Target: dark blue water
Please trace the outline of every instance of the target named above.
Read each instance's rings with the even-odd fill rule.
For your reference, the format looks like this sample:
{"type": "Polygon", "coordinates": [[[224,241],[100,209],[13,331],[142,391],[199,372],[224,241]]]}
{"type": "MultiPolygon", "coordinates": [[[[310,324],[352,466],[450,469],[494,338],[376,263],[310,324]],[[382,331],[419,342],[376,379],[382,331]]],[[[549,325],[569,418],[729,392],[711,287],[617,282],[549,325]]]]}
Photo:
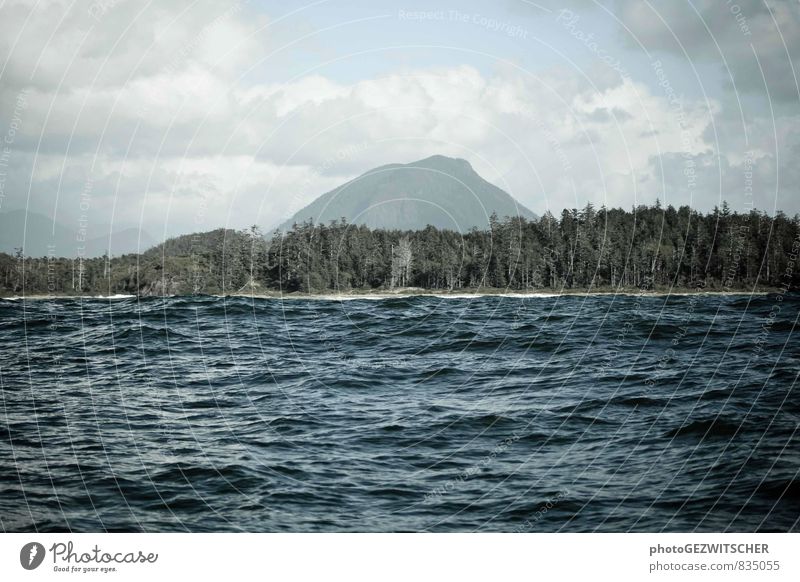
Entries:
{"type": "Polygon", "coordinates": [[[227,298],[0,300],[0,524],[5,531],[365,531],[797,531],[800,512],[800,427],[798,295],[762,296],[455,298],[420,297],[346,301],[227,298]]]}

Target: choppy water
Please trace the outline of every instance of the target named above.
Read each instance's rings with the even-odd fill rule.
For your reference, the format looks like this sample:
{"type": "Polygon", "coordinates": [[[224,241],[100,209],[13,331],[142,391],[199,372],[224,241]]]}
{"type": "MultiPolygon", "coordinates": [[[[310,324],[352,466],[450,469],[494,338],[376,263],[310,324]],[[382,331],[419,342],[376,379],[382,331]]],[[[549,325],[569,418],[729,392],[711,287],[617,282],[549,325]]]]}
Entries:
{"type": "Polygon", "coordinates": [[[800,513],[800,402],[797,385],[800,356],[797,325],[800,298],[792,294],[761,296],[586,297],[449,299],[426,297],[342,301],[223,298],[0,300],[0,524],[4,530],[295,531],[528,531],[797,530],[800,513]]]}

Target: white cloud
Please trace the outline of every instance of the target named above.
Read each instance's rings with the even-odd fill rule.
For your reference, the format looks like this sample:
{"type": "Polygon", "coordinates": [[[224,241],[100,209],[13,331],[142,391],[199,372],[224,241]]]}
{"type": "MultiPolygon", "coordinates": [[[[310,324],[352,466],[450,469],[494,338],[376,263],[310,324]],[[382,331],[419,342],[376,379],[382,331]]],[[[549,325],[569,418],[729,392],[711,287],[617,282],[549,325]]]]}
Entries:
{"type": "MultiPolygon", "coordinates": [[[[467,158],[483,176],[501,186],[536,211],[593,203],[621,206],[654,199],[686,201],[684,159],[715,160],[717,171],[738,173],[742,148],[734,135],[717,140],[709,129],[711,122],[731,135],[737,130],[718,103],[682,101],[682,122],[665,94],[640,83],[611,76],[598,86],[577,73],[558,68],[534,75],[513,67],[499,67],[490,75],[468,65],[408,70],[346,84],[317,73],[281,83],[257,83],[241,75],[266,55],[269,41],[259,31],[266,19],[254,16],[246,4],[161,4],[138,17],[139,3],[123,2],[112,5],[99,21],[59,3],[37,12],[23,29],[29,8],[12,5],[0,28],[11,39],[21,30],[20,48],[0,47],[0,60],[8,60],[0,102],[5,113],[22,87],[32,86],[14,152],[14,179],[8,181],[3,208],[25,207],[28,181],[32,180],[32,208],[50,213],[58,196],[58,214],[74,220],[85,183],[92,180],[94,221],[105,224],[113,218],[120,226],[144,222],[154,235],[225,226],[274,225],[322,193],[374,166],[443,154],[467,158]]],[[[797,123],[785,125],[771,142],[768,124],[756,119],[751,134],[765,188],[769,188],[767,166],[785,142],[796,146],[797,123]]],[[[695,205],[710,206],[721,195],[718,180],[702,179],[703,189],[692,192],[695,205]]]]}

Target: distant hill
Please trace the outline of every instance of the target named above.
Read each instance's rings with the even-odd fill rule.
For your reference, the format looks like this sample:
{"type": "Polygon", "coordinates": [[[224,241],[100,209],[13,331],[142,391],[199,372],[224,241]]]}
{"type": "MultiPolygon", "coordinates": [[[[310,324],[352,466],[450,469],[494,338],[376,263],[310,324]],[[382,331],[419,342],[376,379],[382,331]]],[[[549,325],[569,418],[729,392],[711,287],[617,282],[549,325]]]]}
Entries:
{"type": "Polygon", "coordinates": [[[149,258],[218,254],[226,247],[247,244],[243,240],[246,236],[233,229],[220,228],[215,230],[177,236],[169,239],[141,253],[142,257],[149,258]]]}
{"type": "Polygon", "coordinates": [[[110,254],[114,256],[143,251],[153,245],[154,240],[147,232],[134,228],[115,230],[109,234],[109,226],[93,229],[86,242],[78,242],[78,223],[70,228],[41,214],[19,210],[0,213],[0,252],[13,254],[16,248],[22,248],[24,256],[35,257],[44,257],[49,255],[51,250],[53,256],[73,258],[78,256],[79,245],[84,247],[84,258],[99,257],[110,250],[110,254]]]}
{"type": "Polygon", "coordinates": [[[376,168],[319,197],[280,226],[278,230],[289,230],[294,223],[300,223],[310,219],[317,223],[324,223],[344,217],[352,224],[363,224],[373,228],[411,230],[418,230],[430,225],[440,228],[465,232],[474,227],[481,229],[486,227],[493,212],[500,218],[519,216],[535,219],[534,214],[506,192],[481,178],[466,160],[438,155],[407,164],[392,164],[376,168]]]}

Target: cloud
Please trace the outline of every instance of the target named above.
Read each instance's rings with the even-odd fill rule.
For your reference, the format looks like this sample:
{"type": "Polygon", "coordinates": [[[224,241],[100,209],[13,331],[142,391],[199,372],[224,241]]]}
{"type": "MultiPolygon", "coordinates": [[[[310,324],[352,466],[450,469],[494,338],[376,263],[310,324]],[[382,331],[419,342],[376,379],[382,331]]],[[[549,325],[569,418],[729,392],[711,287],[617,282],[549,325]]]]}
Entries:
{"type": "Polygon", "coordinates": [[[792,102],[796,105],[800,95],[796,70],[792,67],[800,58],[800,3],[784,1],[742,0],[721,2],[717,0],[695,0],[691,2],[666,2],[657,4],[635,0],[617,0],[615,11],[625,28],[619,30],[631,46],[643,45],[647,50],[670,53],[693,63],[706,62],[718,63],[731,88],[742,92],[767,95],[774,100],[792,102]]]}
{"type": "MultiPolygon", "coordinates": [[[[763,195],[760,200],[797,207],[781,174],[792,177],[790,151],[797,151],[799,122],[791,115],[776,129],[765,116],[747,118],[749,143],[742,140],[741,119],[720,100],[678,100],[660,87],[597,71],[586,76],[565,66],[533,71],[507,64],[486,72],[468,64],[394,70],[390,73],[345,83],[318,72],[279,82],[266,82],[252,76],[253,67],[267,61],[276,41],[268,19],[244,3],[159,3],[146,9],[138,3],[106,1],[100,14],[56,2],[41,8],[12,3],[0,25],[0,62],[6,63],[0,95],[0,111],[11,120],[21,91],[26,91],[0,209],[29,208],[74,224],[86,212],[94,225],[144,225],[155,237],[224,226],[275,225],[317,196],[375,166],[443,154],[469,159],[478,172],[538,212],[593,203],[620,207],[656,199],[708,208],[727,194],[719,179],[737,193],[745,150],[751,150],[763,195]],[[685,173],[689,159],[696,165],[697,185],[689,192],[685,173]],[[81,204],[89,183],[92,204],[81,204]]],[[[655,29],[646,31],[659,50],[668,50],[668,39],[655,29]]],[[[649,26],[633,7],[625,6],[638,26],[649,26]]],[[[708,50],[699,36],[693,46],[700,52],[708,50]]]]}

